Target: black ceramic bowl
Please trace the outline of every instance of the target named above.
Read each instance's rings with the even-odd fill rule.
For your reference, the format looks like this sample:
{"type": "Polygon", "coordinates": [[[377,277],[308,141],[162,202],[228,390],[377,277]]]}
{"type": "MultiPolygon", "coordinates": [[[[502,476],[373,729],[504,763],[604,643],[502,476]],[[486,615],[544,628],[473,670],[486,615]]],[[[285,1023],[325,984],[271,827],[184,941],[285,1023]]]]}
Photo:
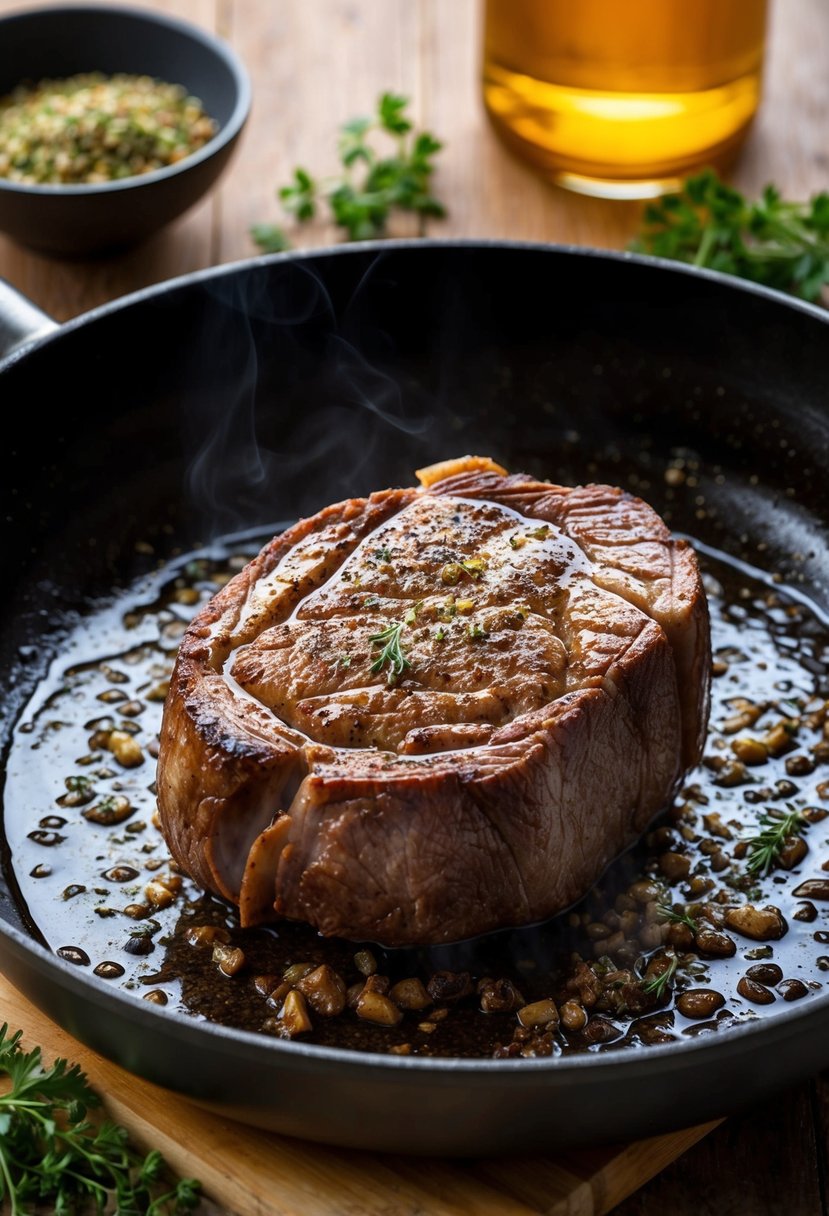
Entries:
{"type": "Polygon", "coordinates": [[[218,131],[200,150],[171,167],[108,183],[84,185],[23,185],[0,178],[0,229],[27,246],[61,257],[83,257],[138,243],[192,206],[214,183],[226,165],[250,110],[250,84],[244,67],[227,45],[204,30],[158,13],[140,9],[87,5],[16,12],[0,19],[0,97],[7,94],[22,81],[67,77],[83,72],[145,74],[182,86],[201,100],[206,111],[217,123],[218,131]]]}

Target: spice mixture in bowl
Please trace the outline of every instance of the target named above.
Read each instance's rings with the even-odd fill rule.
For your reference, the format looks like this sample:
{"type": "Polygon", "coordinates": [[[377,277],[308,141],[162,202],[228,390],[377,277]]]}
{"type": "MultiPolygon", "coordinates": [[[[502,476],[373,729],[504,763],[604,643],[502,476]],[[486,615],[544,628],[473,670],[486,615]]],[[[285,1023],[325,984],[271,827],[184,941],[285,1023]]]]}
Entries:
{"type": "Polygon", "coordinates": [[[24,184],[100,183],[148,173],[177,163],[202,147],[216,133],[216,124],[204,111],[199,99],[189,96],[183,87],[140,76],[116,75],[110,78],[94,73],[56,81],[42,81],[31,87],[21,85],[7,98],[0,98],[0,177],[24,184]]]}
{"type": "Polygon", "coordinates": [[[22,243],[55,256],[81,258],[134,244],[159,230],[201,198],[224,169],[247,119],[251,91],[245,68],[230,47],[207,31],[147,9],[79,5],[24,11],[0,18],[0,230],[22,243]]]}

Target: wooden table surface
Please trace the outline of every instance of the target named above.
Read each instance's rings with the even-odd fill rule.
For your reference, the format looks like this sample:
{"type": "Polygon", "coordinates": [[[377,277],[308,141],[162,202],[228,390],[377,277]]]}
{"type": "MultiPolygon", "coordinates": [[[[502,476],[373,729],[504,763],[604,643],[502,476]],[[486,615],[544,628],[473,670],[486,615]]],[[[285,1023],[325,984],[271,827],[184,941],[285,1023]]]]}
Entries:
{"type": "MultiPolygon", "coordinates": [[[[0,274],[60,320],[142,286],[215,263],[237,260],[255,253],[247,232],[252,222],[280,220],[274,192],[299,162],[322,173],[336,168],[335,126],[346,118],[369,110],[380,91],[392,88],[412,98],[415,117],[446,142],[435,182],[436,193],[450,206],[449,219],[433,226],[434,236],[491,236],[622,247],[635,229],[638,205],[585,199],[549,187],[503,150],[484,121],[477,81],[480,12],[477,0],[154,0],[146,6],[188,18],[223,35],[237,48],[252,74],[254,109],[236,158],[218,191],[143,248],[113,259],[84,263],[59,263],[31,254],[0,237],[0,274]]],[[[780,1096],[761,1109],[728,1121],[621,1206],[616,1216],[727,1216],[745,1212],[757,1216],[828,1216],[829,1078],[822,1077],[780,1096]]],[[[764,105],[733,178],[744,191],[755,192],[771,179],[790,197],[804,197],[829,185],[829,0],[777,0],[773,7],[764,105]]],[[[334,233],[323,225],[302,233],[302,245],[331,243],[334,233]]],[[[21,7],[20,0],[0,0],[0,14],[21,7]]]]}

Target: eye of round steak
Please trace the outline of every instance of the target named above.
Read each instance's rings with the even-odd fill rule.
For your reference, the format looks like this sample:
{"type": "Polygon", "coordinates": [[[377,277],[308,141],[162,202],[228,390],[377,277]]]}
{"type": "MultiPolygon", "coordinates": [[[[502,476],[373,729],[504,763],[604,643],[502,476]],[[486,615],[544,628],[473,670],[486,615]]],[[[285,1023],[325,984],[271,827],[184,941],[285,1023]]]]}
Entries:
{"type": "Polygon", "coordinates": [[[243,925],[288,917],[309,922],[322,932],[391,946],[437,943],[549,917],[578,899],[669,799],[681,777],[699,759],[707,720],[710,654],[707,610],[694,554],[644,502],[610,486],[561,487],[505,472],[486,458],[466,458],[421,471],[421,488],[390,490],[332,506],[279,535],[194,618],[182,642],[164,715],[157,772],[161,821],[174,858],[202,885],[239,904],[243,925]]]}

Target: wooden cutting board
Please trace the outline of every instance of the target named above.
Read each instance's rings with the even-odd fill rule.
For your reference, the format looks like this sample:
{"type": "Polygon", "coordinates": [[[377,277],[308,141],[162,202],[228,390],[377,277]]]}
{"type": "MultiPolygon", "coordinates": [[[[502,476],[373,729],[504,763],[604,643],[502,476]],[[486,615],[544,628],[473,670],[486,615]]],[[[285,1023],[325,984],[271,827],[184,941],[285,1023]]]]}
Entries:
{"type": "Polygon", "coordinates": [[[24,1046],[40,1045],[47,1063],[60,1056],[80,1064],[102,1096],[111,1117],[128,1128],[139,1146],[159,1148],[177,1174],[200,1178],[206,1195],[235,1216],[585,1216],[602,1216],[717,1126],[715,1122],[625,1145],[531,1157],[462,1161],[385,1156],[325,1147],[256,1130],[206,1111],[167,1091],[140,1080],[83,1046],[29,1003],[4,977],[0,977],[0,1020],[24,1032],[24,1046]]]}

